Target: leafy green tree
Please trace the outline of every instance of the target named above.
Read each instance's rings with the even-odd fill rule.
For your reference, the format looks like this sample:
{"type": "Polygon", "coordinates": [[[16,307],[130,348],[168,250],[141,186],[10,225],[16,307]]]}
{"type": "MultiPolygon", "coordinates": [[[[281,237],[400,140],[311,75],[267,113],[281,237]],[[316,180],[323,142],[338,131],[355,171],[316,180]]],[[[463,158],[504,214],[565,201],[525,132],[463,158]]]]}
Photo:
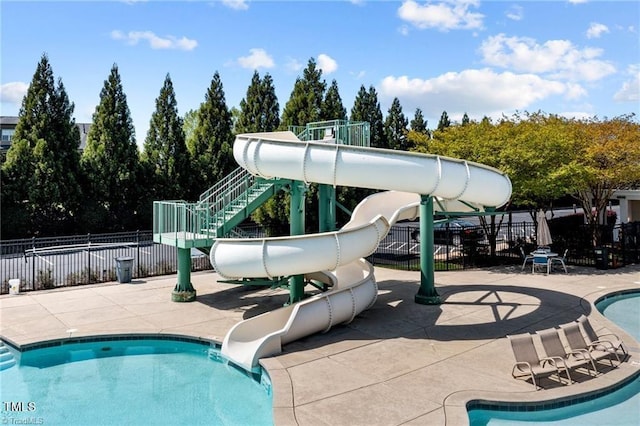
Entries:
{"type": "Polygon", "coordinates": [[[247,91],[246,97],[240,101],[240,109],[235,129],[236,133],[268,132],[276,130],[279,126],[280,122],[279,115],[279,106],[272,78],[268,73],[263,79],[260,78],[259,73],[255,71],[247,91]]]}
{"type": "Polygon", "coordinates": [[[21,107],[12,143],[2,170],[2,226],[3,238],[31,235],[57,235],[70,232],[74,229],[81,202],[81,192],[79,184],[80,167],[79,156],[80,134],[73,118],[74,105],[70,102],[61,79],[56,85],[47,54],[41,57],[21,107]]]}
{"type": "Polygon", "coordinates": [[[307,66],[303,72],[302,78],[298,77],[295,82],[293,90],[284,108],[282,116],[281,128],[286,129],[292,125],[304,126],[309,123],[320,121],[322,120],[322,105],[326,88],[326,83],[322,78],[322,70],[318,68],[315,59],[311,58],[308,62],[307,66]]]}
{"type": "Polygon", "coordinates": [[[468,116],[466,112],[465,112],[462,118],[462,122],[461,123],[463,126],[469,124],[470,122],[469,116],[468,116]]]}
{"type": "Polygon", "coordinates": [[[194,145],[195,143],[195,129],[197,128],[198,120],[198,111],[191,109],[184,115],[183,122],[183,131],[185,135],[185,143],[189,151],[194,145]]]}
{"type": "Polygon", "coordinates": [[[100,94],[100,101],[93,115],[93,123],[87,136],[87,142],[80,161],[86,177],[85,185],[87,193],[85,218],[89,231],[109,231],[132,230],[149,222],[149,218],[142,218],[138,216],[139,202],[139,195],[146,190],[145,183],[140,181],[140,163],[134,128],[117,65],[114,64],[100,94]]]}
{"type": "Polygon", "coordinates": [[[384,130],[384,123],[382,114],[378,100],[377,93],[374,87],[370,86],[368,93],[362,85],[355,99],[351,112],[351,121],[364,121],[370,123],[370,142],[372,147],[383,148],[390,148],[384,130]]]}
{"type": "Polygon", "coordinates": [[[408,131],[408,121],[403,112],[399,99],[397,97],[393,99],[391,107],[389,108],[387,116],[385,120],[385,132],[390,148],[400,150],[407,150],[408,148],[406,136],[408,131]]]}
{"type": "Polygon", "coordinates": [[[189,188],[190,157],[185,143],[184,126],[183,120],[178,114],[177,103],[170,74],[167,75],[156,102],[156,108],[151,117],[149,129],[145,140],[144,147],[141,157],[141,162],[148,177],[149,188],[145,191],[148,199],[147,205],[150,210],[153,200],[162,199],[183,199],[189,188]]]}
{"type": "Polygon", "coordinates": [[[410,121],[410,127],[412,131],[423,133],[428,133],[427,127],[427,123],[424,119],[422,111],[420,108],[417,108],[415,112],[414,118],[410,121]]]}
{"type": "Polygon", "coordinates": [[[215,72],[208,90],[197,114],[197,125],[193,133],[193,139],[189,140],[188,148],[191,155],[195,176],[193,199],[223,178],[236,168],[232,150],[233,139],[231,114],[226,104],[223,88],[219,73],[215,72]]]}
{"type": "Polygon", "coordinates": [[[328,89],[322,104],[322,120],[347,120],[347,113],[340,96],[337,81],[334,79],[328,89]]]}
{"type": "Polygon", "coordinates": [[[443,130],[446,128],[450,127],[451,123],[447,113],[446,111],[443,111],[437,127],[437,130],[443,130]]]}
{"type": "Polygon", "coordinates": [[[634,120],[635,114],[629,114],[602,121],[596,118],[568,122],[568,137],[574,142],[572,161],[561,171],[562,175],[573,183],[573,194],[583,208],[588,225],[591,227],[594,245],[600,244],[601,237],[599,224],[606,224],[606,208],[615,190],[635,189],[640,181],[640,124],[634,120]]]}

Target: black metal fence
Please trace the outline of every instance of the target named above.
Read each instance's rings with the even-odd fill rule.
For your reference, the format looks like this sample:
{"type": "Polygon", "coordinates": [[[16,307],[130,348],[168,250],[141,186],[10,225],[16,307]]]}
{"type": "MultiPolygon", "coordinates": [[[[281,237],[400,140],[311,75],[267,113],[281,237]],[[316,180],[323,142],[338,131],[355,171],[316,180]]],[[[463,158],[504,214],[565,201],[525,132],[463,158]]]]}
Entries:
{"type": "MultiPolygon", "coordinates": [[[[80,235],[76,236],[0,241],[0,294],[9,292],[9,279],[20,279],[20,289],[27,291],[105,282],[116,280],[116,257],[133,257],[132,279],[169,274],[177,272],[177,248],[153,243],[151,230],[128,233],[80,235]]],[[[466,228],[464,233],[452,227],[439,229],[435,236],[434,257],[436,270],[445,271],[506,264],[521,264],[523,255],[535,249],[535,225],[530,222],[504,223],[492,230],[481,226],[466,228]]],[[[597,248],[600,258],[592,246],[592,230],[584,226],[552,230],[554,251],[563,254],[567,249],[567,264],[605,268],[614,268],[640,262],[640,222],[614,226],[605,226],[600,229],[602,246],[597,248]]],[[[405,270],[420,270],[419,225],[414,223],[395,225],[368,260],[375,265],[405,270]]],[[[192,250],[192,271],[212,269],[207,255],[197,250],[192,250]]],[[[248,238],[265,236],[258,226],[239,229],[236,235],[248,238]]]]}
{"type": "MultiPolygon", "coordinates": [[[[20,279],[20,289],[27,291],[112,281],[116,279],[116,257],[133,257],[132,279],[138,278],[175,273],[177,269],[177,248],[154,243],[151,230],[125,233],[107,234],[92,234],[62,237],[22,239],[4,241],[0,242],[0,293],[8,293],[9,279],[20,279]]],[[[211,266],[207,256],[196,250],[192,250],[192,270],[210,269],[211,266]]]]}

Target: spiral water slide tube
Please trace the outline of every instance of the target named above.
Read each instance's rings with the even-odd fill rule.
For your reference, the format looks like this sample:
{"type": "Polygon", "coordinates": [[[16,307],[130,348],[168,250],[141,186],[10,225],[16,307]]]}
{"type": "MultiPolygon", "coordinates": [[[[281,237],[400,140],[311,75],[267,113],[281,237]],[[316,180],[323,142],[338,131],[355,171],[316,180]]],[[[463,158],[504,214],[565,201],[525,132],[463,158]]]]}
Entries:
{"type": "Polygon", "coordinates": [[[320,141],[302,142],[292,132],[274,132],[237,135],[233,149],[235,160],[251,173],[264,178],[278,177],[308,182],[385,190],[366,198],[355,208],[350,221],[338,231],[307,235],[258,239],[217,239],[210,251],[210,260],[217,273],[224,278],[273,277],[298,275],[327,284],[330,290],[291,305],[244,320],[234,326],[224,338],[221,351],[224,357],[248,370],[256,366],[259,358],[280,353],[283,345],[311,334],[326,331],[335,325],[352,321],[356,315],[372,306],[377,296],[377,286],[372,266],[363,259],[374,251],[396,221],[418,217],[421,193],[437,197],[436,208],[453,212],[482,210],[486,207],[498,207],[507,202],[511,194],[511,181],[500,171],[480,164],[440,156],[342,145],[320,141]]]}

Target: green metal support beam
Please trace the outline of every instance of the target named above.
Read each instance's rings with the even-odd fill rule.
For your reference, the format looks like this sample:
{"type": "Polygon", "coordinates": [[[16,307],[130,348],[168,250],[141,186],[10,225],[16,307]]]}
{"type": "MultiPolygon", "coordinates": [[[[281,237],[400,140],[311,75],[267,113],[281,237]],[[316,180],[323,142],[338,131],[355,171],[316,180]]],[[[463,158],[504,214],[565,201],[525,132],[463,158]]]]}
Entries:
{"type": "Polygon", "coordinates": [[[191,302],[196,300],[196,291],[193,287],[190,280],[191,270],[191,250],[187,248],[177,248],[178,253],[178,263],[177,282],[172,293],[172,301],[177,302],[191,302]]]}
{"type": "Polygon", "coordinates": [[[336,194],[334,186],[324,184],[320,184],[318,192],[319,202],[319,232],[328,232],[336,230],[336,194]]]}
{"type": "MultiPolygon", "coordinates": [[[[292,181],[290,195],[290,235],[303,235],[305,231],[305,205],[306,185],[300,181],[292,181]]],[[[302,300],[304,296],[304,275],[297,275],[290,278],[290,294],[289,303],[291,304],[302,300]]]]}
{"type": "Polygon", "coordinates": [[[421,277],[420,287],[418,292],[415,296],[414,301],[419,304],[430,305],[436,305],[442,302],[435,288],[434,265],[434,247],[433,218],[433,197],[426,195],[422,195],[420,206],[420,255],[421,277]]]}

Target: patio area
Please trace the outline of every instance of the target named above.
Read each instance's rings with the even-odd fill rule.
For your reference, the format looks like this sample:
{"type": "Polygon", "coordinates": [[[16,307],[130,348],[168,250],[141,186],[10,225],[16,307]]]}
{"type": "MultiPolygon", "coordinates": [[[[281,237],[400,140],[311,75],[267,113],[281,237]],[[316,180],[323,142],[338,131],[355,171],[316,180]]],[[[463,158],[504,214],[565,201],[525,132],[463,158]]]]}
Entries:
{"type": "MultiPolygon", "coordinates": [[[[379,291],[375,305],[347,325],[336,326],[327,333],[313,335],[284,346],[282,355],[261,360],[273,383],[275,425],[459,425],[467,423],[466,402],[473,399],[529,401],[552,399],[587,393],[613,385],[637,373],[640,368],[640,348],[637,342],[598,313],[591,304],[600,296],[623,289],[640,289],[640,265],[606,271],[570,266],[567,274],[534,274],[515,265],[508,267],[435,273],[437,288],[444,303],[437,306],[418,305],[412,302],[419,286],[420,272],[375,268],[379,291]],[[567,387],[548,379],[542,382],[545,390],[535,391],[532,383],[510,377],[514,359],[506,335],[541,330],[575,320],[585,313],[596,328],[610,330],[623,338],[632,355],[619,367],[593,377],[577,375],[577,382],[567,387]]],[[[183,304],[171,302],[171,293],[176,281],[176,275],[139,280],[126,284],[111,283],[0,296],[0,335],[19,345],[46,340],[80,336],[133,333],[162,333],[194,336],[220,341],[237,321],[283,306],[288,294],[282,290],[246,288],[218,282],[214,271],[194,273],[191,280],[198,293],[196,302],[183,304]]]]}

